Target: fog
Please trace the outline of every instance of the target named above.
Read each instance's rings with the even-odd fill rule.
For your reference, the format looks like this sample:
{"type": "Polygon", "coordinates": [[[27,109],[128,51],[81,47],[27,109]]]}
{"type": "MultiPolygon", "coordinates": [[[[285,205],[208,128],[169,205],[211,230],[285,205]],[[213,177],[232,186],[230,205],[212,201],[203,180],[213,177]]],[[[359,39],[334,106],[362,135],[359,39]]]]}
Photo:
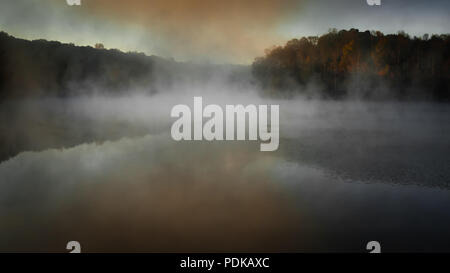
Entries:
{"type": "Polygon", "coordinates": [[[385,251],[422,251],[449,250],[450,173],[448,168],[450,144],[450,106],[446,104],[395,102],[331,101],[307,100],[303,98],[277,99],[260,96],[258,89],[248,85],[235,85],[215,79],[206,82],[173,84],[170,89],[152,96],[135,90],[127,96],[107,96],[103,94],[66,98],[44,98],[6,102],[2,106],[2,136],[4,149],[11,149],[0,164],[0,251],[66,252],[65,246],[68,241],[79,241],[86,252],[255,251],[364,251],[367,241],[380,240],[385,251]],[[259,152],[259,141],[173,141],[169,130],[174,121],[169,112],[175,104],[193,105],[193,96],[202,96],[205,104],[276,104],[280,105],[280,148],[274,152],[259,152]]]}

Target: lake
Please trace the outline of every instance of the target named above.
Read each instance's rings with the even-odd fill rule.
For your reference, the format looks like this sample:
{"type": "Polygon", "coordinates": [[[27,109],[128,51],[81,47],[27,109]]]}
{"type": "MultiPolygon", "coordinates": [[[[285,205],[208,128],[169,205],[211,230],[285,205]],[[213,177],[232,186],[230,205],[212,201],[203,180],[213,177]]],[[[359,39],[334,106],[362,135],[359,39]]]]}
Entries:
{"type": "Polygon", "coordinates": [[[207,103],[280,104],[280,145],[276,152],[259,152],[259,141],[174,141],[170,136],[170,110],[174,104],[192,101],[192,94],[145,97],[50,99],[11,103],[1,109],[3,150],[12,149],[0,164],[0,251],[64,252],[67,241],[79,241],[86,252],[186,252],[224,251],[281,252],[366,252],[367,241],[379,241],[383,252],[397,252],[450,251],[450,105],[430,103],[292,100],[271,100],[249,95],[203,95],[207,103]]]}

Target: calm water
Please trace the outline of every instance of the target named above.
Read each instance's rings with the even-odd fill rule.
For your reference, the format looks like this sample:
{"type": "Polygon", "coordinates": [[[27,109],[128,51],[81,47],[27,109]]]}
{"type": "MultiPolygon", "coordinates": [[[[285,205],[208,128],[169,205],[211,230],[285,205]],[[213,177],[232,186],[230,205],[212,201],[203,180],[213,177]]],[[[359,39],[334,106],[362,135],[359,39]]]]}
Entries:
{"type": "Polygon", "coordinates": [[[265,102],[280,104],[280,149],[275,153],[262,153],[257,142],[174,142],[170,137],[170,105],[175,104],[173,99],[125,99],[78,100],[61,107],[49,107],[54,101],[32,102],[24,108],[45,114],[43,125],[37,125],[36,115],[27,114],[15,126],[25,124],[47,144],[60,143],[65,149],[38,149],[34,152],[23,152],[0,164],[0,251],[65,251],[66,242],[73,240],[79,241],[84,251],[141,251],[145,252],[192,251],[364,251],[367,241],[379,240],[383,251],[450,251],[450,106],[445,104],[400,103],[322,102],[296,100],[265,102]],[[72,136],[73,143],[67,145],[68,136],[72,136]],[[99,138],[111,141],[91,142],[99,138]],[[58,116],[55,120],[45,117],[58,116]]]}

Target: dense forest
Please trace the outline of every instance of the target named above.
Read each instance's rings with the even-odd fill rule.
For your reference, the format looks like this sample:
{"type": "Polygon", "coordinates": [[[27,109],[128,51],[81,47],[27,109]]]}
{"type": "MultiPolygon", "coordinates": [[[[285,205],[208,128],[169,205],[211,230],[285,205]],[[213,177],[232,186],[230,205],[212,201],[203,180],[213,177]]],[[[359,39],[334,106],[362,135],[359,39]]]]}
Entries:
{"type": "Polygon", "coordinates": [[[93,83],[98,88],[107,88],[111,90],[117,90],[131,83],[144,83],[151,80],[151,73],[155,60],[151,58],[144,58],[144,54],[126,54],[116,50],[99,50],[92,47],[78,47],[71,44],[63,44],[59,42],[42,40],[29,41],[12,37],[2,31],[0,35],[0,90],[2,98],[45,95],[57,95],[64,96],[73,90],[91,90],[93,83]]]}
{"type": "Polygon", "coordinates": [[[251,67],[245,66],[184,63],[169,59],[132,52],[126,53],[113,49],[106,49],[100,44],[82,47],[55,41],[38,40],[30,41],[16,38],[0,31],[0,101],[11,98],[50,96],[64,97],[103,92],[110,94],[120,94],[138,91],[148,94],[170,90],[174,85],[185,86],[194,83],[201,85],[213,79],[221,79],[224,84],[237,83],[244,89],[256,83],[265,95],[271,96],[288,97],[295,95],[303,95],[307,97],[335,99],[353,97],[364,99],[427,100],[450,101],[450,35],[436,35],[411,38],[405,33],[385,35],[379,32],[361,32],[355,29],[338,31],[333,30],[324,35],[291,40],[284,46],[278,46],[267,50],[264,57],[256,58],[251,67]]]}
{"type": "Polygon", "coordinates": [[[379,32],[369,31],[361,32],[355,29],[338,31],[334,29],[325,35],[289,40],[285,46],[278,46],[266,51],[266,56],[256,59],[252,66],[253,74],[268,94],[282,95],[303,94],[309,96],[332,98],[339,98],[352,96],[364,99],[401,99],[450,100],[450,35],[436,35],[411,38],[408,34],[401,32],[395,34],[385,35],[379,32]]]}
{"type": "Polygon", "coordinates": [[[4,32],[0,32],[0,100],[14,98],[52,96],[63,97],[97,93],[120,94],[138,91],[147,94],[153,94],[160,91],[171,89],[174,84],[186,85],[198,82],[205,82],[216,77],[226,78],[227,81],[242,81],[249,78],[251,73],[250,69],[246,66],[184,63],[155,56],[147,56],[142,53],[130,52],[126,53],[115,49],[105,49],[102,44],[97,44],[93,47],[87,46],[76,46],[72,44],[66,44],[55,41],[38,40],[30,41],[13,37],[4,32]]]}

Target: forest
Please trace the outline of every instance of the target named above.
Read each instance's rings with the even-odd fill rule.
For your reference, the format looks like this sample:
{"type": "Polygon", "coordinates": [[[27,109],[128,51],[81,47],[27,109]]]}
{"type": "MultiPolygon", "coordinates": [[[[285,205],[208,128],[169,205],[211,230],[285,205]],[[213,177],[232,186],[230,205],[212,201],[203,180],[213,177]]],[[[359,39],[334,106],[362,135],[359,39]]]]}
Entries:
{"type": "Polygon", "coordinates": [[[187,62],[177,62],[171,59],[154,56],[148,56],[143,53],[133,52],[125,52],[115,49],[105,49],[103,44],[99,43],[93,46],[77,46],[56,41],[19,39],[0,31],[0,101],[11,99],[46,97],[68,97],[97,94],[114,95],[121,95],[139,92],[148,95],[170,90],[176,85],[183,85],[206,82],[219,77],[226,81],[240,82],[246,80],[250,77],[250,70],[247,66],[202,64],[187,62]]]}
{"type": "Polygon", "coordinates": [[[436,35],[411,38],[408,34],[401,31],[396,34],[385,35],[381,32],[371,31],[360,32],[356,29],[338,31],[334,28],[326,34],[319,37],[315,36],[290,40],[283,46],[275,46],[267,50],[264,57],[257,58],[252,65],[252,72],[267,94],[286,96],[298,94],[319,98],[343,98],[413,100],[429,100],[448,101],[450,97],[450,35],[436,35]]]}
{"type": "Polygon", "coordinates": [[[251,66],[239,65],[198,64],[187,62],[180,62],[156,56],[148,56],[142,53],[130,52],[126,53],[115,49],[105,49],[101,43],[92,47],[61,43],[57,41],[36,40],[30,41],[13,37],[4,32],[0,32],[0,101],[13,98],[52,96],[57,97],[77,96],[95,93],[120,94],[138,91],[147,94],[170,91],[175,85],[182,86],[194,83],[201,85],[219,77],[225,85],[234,84],[244,89],[257,87],[263,95],[287,98],[298,95],[308,98],[327,99],[338,99],[353,98],[369,100],[405,100],[450,101],[450,35],[446,34],[418,37],[411,37],[403,32],[388,35],[375,31],[367,31],[361,32],[355,29],[338,31],[334,29],[322,36],[305,37],[288,41],[284,46],[275,46],[266,50],[265,56],[256,58],[251,66]]]}

